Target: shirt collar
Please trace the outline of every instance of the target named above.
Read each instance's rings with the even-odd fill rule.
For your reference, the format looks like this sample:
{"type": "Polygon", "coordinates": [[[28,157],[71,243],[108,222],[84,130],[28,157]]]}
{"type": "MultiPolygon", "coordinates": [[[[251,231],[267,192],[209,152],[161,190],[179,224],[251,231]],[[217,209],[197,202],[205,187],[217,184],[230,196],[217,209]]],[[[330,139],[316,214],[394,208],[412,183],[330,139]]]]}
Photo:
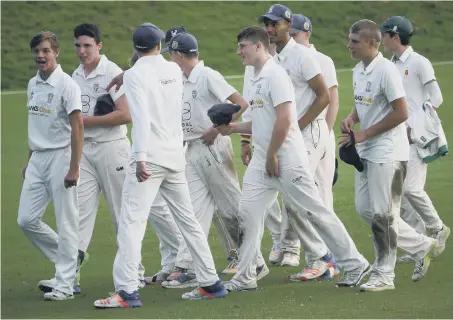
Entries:
{"type": "Polygon", "coordinates": [[[313,51],[317,52],[317,51],[314,45],[312,44],[310,44],[310,46],[308,48],[313,51]]]}
{"type": "Polygon", "coordinates": [[[378,62],[383,59],[383,56],[381,52],[379,52],[377,56],[373,59],[369,65],[365,68],[363,62],[361,62],[355,67],[359,69],[361,73],[368,74],[370,74],[374,69],[378,62]]]}
{"type": "Polygon", "coordinates": [[[276,64],[272,57],[269,57],[269,58],[265,63],[262,68],[259,74],[256,77],[254,70],[251,73],[251,81],[254,81],[259,79],[260,78],[264,78],[270,75],[271,73],[272,66],[273,66],[276,64]]]}
{"type": "Polygon", "coordinates": [[[39,83],[45,83],[49,84],[54,87],[56,87],[59,81],[61,74],[63,74],[63,71],[59,63],[56,68],[52,73],[47,80],[43,80],[40,75],[39,71],[37,72],[36,81],[37,85],[39,83]]]}
{"type": "Polygon", "coordinates": [[[289,42],[288,42],[280,53],[276,53],[275,57],[280,61],[284,61],[290,54],[291,52],[291,49],[298,43],[292,38],[290,38],[289,42]]]}
{"type": "Polygon", "coordinates": [[[188,78],[184,74],[184,79],[192,83],[194,83],[197,81],[198,77],[203,69],[204,67],[204,61],[199,61],[194,67],[191,72],[188,78]]]}
{"type": "Polygon", "coordinates": [[[414,51],[412,47],[410,46],[408,46],[401,56],[398,59],[394,54],[392,57],[391,61],[394,62],[398,61],[399,60],[403,62],[405,62],[413,51],[414,51]]]}
{"type": "MultiPolygon", "coordinates": [[[[98,75],[106,75],[107,71],[108,61],[107,57],[105,55],[101,55],[100,61],[99,62],[95,69],[86,77],[87,79],[96,77],[98,75]]],[[[80,64],[78,68],[76,69],[76,73],[85,77],[83,64],[80,64]]]]}

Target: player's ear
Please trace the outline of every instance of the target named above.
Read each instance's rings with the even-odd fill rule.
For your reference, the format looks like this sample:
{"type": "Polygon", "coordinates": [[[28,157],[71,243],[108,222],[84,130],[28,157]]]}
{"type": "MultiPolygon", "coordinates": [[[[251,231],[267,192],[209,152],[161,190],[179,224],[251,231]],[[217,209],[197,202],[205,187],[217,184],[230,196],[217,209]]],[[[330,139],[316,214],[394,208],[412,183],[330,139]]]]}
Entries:
{"type": "Polygon", "coordinates": [[[98,46],[98,50],[101,50],[103,45],[102,41],[101,41],[96,45],[98,46]]]}
{"type": "Polygon", "coordinates": [[[61,49],[57,48],[54,50],[56,58],[58,58],[60,51],[60,50],[61,49]]]}

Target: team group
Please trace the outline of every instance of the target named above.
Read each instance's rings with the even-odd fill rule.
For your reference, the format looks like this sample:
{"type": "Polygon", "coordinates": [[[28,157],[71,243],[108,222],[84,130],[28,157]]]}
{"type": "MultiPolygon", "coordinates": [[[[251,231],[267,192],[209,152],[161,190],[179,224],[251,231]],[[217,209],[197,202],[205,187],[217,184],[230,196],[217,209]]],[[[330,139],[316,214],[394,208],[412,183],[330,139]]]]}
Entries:
{"type": "Polygon", "coordinates": [[[333,61],[309,43],[313,25],[308,18],[276,3],[257,19],[265,27],[247,26],[237,36],[237,52],[245,66],[244,82],[242,95],[226,81],[222,75],[200,61],[197,39],[182,26],[170,28],[166,33],[151,23],[141,24],[133,34],[134,53],[130,69],[124,72],[100,53],[102,42],[99,26],[81,23],[74,30],[75,51],[81,63],[71,76],[64,73],[57,61],[60,50],[56,35],[43,31],[32,38],[30,46],[39,72],[29,81],[27,90],[29,153],[18,212],[18,224],[29,239],[56,266],[55,278],[38,282],[46,300],[66,300],[81,292],[80,269],[89,259],[88,251],[101,194],[106,198],[117,236],[117,250],[113,270],[115,292],[105,299],[94,301],[97,308],[141,307],[140,289],[148,285],[160,285],[166,288],[195,288],[181,297],[190,300],[221,298],[230,292],[254,290],[269,271],[261,252],[261,241],[266,225],[272,235],[273,245],[269,257],[270,264],[298,267],[302,245],[306,265],[300,272],[287,276],[289,282],[330,279],[343,274],[336,284],[339,288],[360,286],[361,291],[393,290],[398,247],[408,253],[398,260],[414,263],[413,281],[421,280],[426,274],[432,258],[442,254],[450,231],[443,223],[424,189],[428,163],[447,153],[447,142],[435,110],[442,104],[442,96],[431,63],[408,45],[414,29],[407,18],[395,15],[379,25],[369,20],[358,21],[350,27],[348,49],[353,59],[360,61],[353,70],[354,109],[340,124],[340,159],[355,166],[355,206],[359,214],[371,227],[376,254],[373,266],[359,253],[347,230],[334,212],[332,189],[336,168],[334,127],[339,106],[337,77],[333,61]],[[142,242],[148,220],[160,240],[161,270],[147,278],[141,260],[142,242]],[[206,237],[213,222],[225,248],[228,265],[221,273],[234,275],[230,281],[220,281],[206,237]],[[231,134],[241,134],[241,160],[247,166],[241,189],[234,163],[231,134]],[[55,204],[57,233],[41,220],[50,200],[55,204]],[[394,55],[390,61],[379,52],[380,43],[394,55]],[[132,148],[127,135],[127,124],[132,122],[132,148]],[[226,116],[228,125],[214,121],[226,116]],[[277,198],[279,192],[283,199],[281,209],[277,198]],[[359,285],[368,274],[368,281],[359,285]]]}

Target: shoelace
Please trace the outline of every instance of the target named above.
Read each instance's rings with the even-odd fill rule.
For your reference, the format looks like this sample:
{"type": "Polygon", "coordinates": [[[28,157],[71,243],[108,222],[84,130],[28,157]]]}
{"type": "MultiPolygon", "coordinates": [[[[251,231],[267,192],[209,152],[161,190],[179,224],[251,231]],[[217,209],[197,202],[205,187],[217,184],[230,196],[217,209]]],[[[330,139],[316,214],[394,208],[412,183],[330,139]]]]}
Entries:
{"type": "Polygon", "coordinates": [[[420,260],[415,263],[414,273],[422,273],[424,264],[423,260],[420,260]]]}

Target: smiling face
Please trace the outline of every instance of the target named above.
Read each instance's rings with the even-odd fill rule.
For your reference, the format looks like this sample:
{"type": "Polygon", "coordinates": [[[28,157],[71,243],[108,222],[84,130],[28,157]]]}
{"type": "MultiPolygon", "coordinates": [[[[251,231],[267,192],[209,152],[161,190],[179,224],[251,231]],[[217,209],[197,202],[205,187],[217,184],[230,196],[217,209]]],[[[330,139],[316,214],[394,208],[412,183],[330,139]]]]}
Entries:
{"type": "Polygon", "coordinates": [[[76,54],[82,64],[91,64],[95,63],[99,60],[100,56],[100,51],[102,47],[102,42],[96,43],[96,40],[89,36],[83,35],[75,38],[74,43],[76,54]]]}
{"type": "Polygon", "coordinates": [[[36,45],[36,46],[31,49],[35,62],[39,71],[44,72],[52,72],[57,66],[57,58],[59,54],[59,48],[52,48],[51,40],[43,40],[36,45]]]}
{"type": "Polygon", "coordinates": [[[283,20],[274,21],[267,18],[265,18],[264,21],[265,28],[267,33],[269,37],[270,43],[279,43],[279,42],[287,40],[291,26],[291,25],[288,21],[281,19],[283,20]]]}
{"type": "Polygon", "coordinates": [[[252,65],[255,60],[257,51],[257,45],[259,44],[253,44],[253,42],[245,39],[241,41],[238,44],[237,54],[242,58],[242,63],[245,65],[252,65]]]}

